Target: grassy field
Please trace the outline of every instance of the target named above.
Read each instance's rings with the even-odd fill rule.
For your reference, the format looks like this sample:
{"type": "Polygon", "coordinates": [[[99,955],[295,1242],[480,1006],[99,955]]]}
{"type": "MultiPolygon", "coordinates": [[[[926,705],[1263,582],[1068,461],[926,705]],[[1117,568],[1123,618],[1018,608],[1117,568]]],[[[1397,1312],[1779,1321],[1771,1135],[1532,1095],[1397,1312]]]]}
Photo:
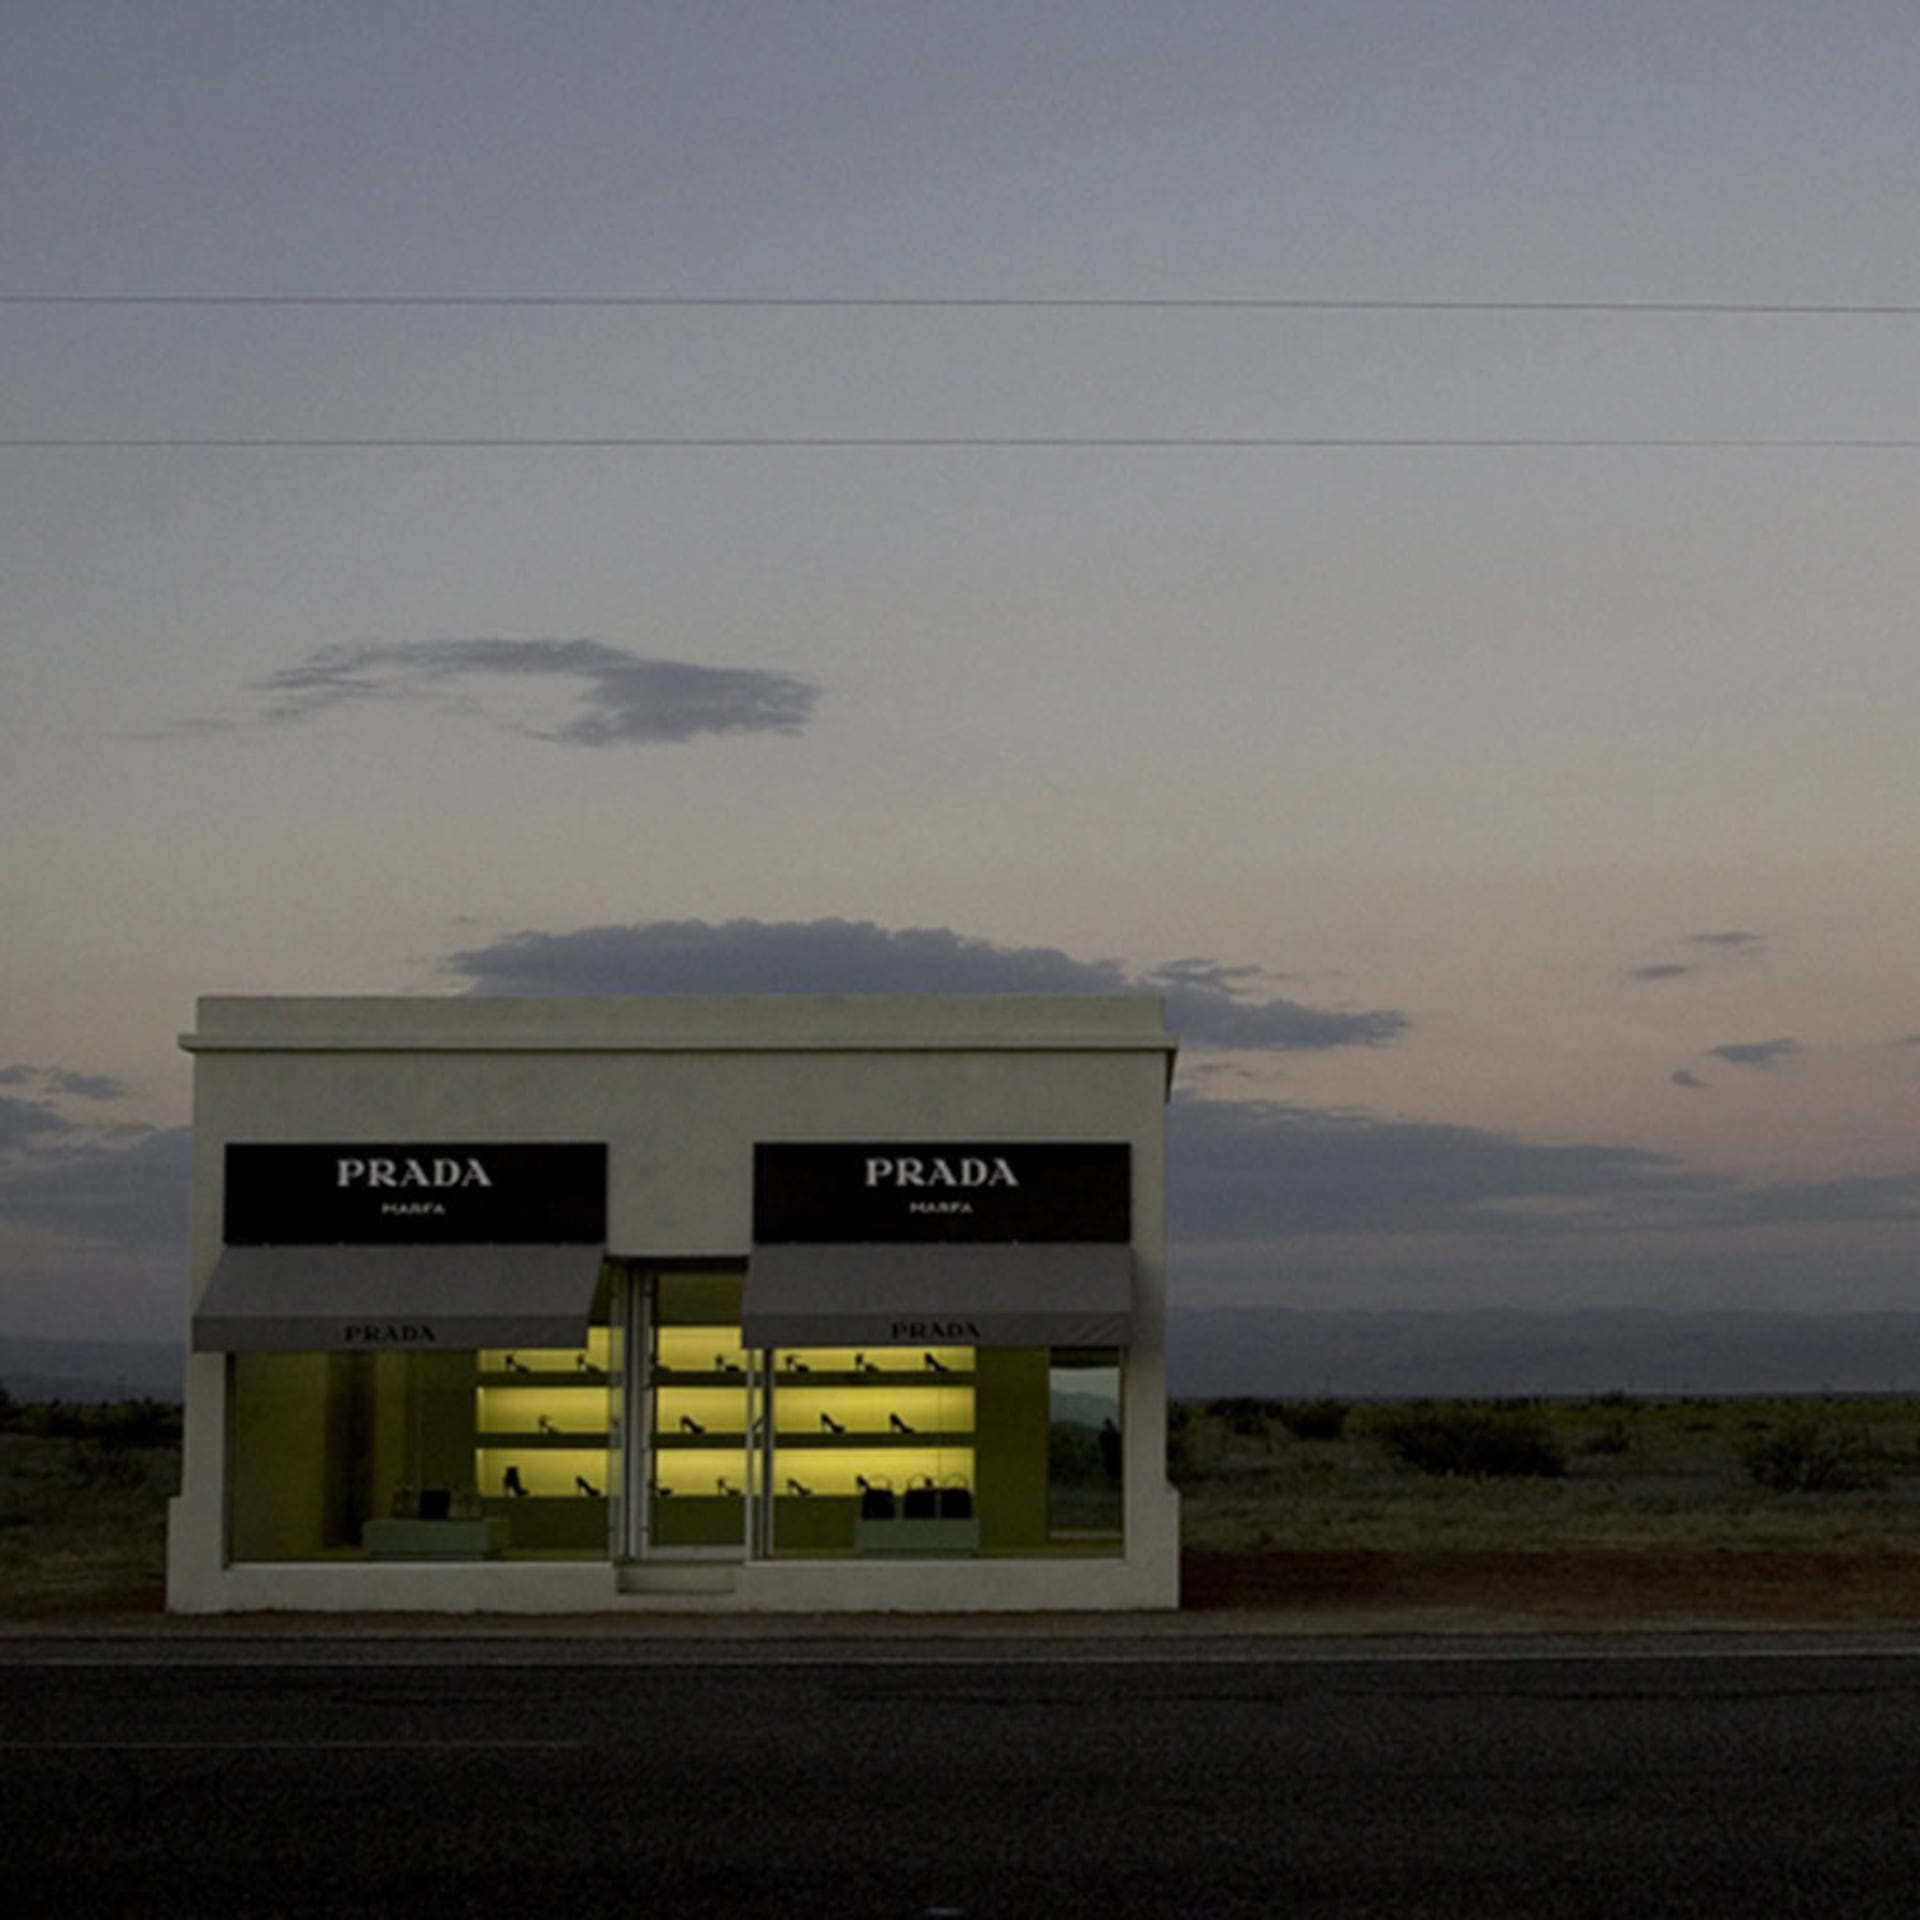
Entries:
{"type": "Polygon", "coordinates": [[[1184,1404],[1173,1411],[1172,1473],[1183,1494],[1183,1537],[1188,1548],[1229,1553],[1355,1549],[1371,1551],[1817,1549],[1872,1553],[1920,1550],[1920,1400],[1640,1400],[1610,1396],[1578,1402],[1363,1405],[1346,1410],[1339,1439],[1300,1438],[1287,1429],[1306,1407],[1241,1401],[1184,1404]],[[1387,1443],[1393,1428],[1429,1414],[1445,1420],[1474,1412],[1543,1433],[1565,1468],[1555,1476],[1430,1474],[1405,1463],[1387,1443]]]}
{"type": "MultiPolygon", "coordinates": [[[[1194,1556],[1421,1555],[1624,1556],[1644,1558],[1734,1552],[1804,1556],[1810,1574],[1853,1557],[1920,1556],[1920,1399],[1789,1400],[1643,1400],[1612,1396],[1575,1402],[1358,1405],[1232,1401],[1181,1404],[1172,1409],[1170,1467],[1183,1496],[1183,1541],[1194,1556]],[[1558,1470],[1534,1473],[1424,1472],[1406,1457],[1462,1437],[1505,1441],[1491,1459],[1558,1470]]],[[[160,1610],[166,1502],[178,1483],[177,1410],[134,1402],[121,1408],[0,1408],[0,1618],[25,1619],[111,1610],[160,1610]]]]}
{"type": "Polygon", "coordinates": [[[179,1483],[178,1409],[137,1401],[116,1407],[7,1407],[0,1437],[0,1618],[27,1618],[112,1607],[160,1608],[162,1604],[166,1502],[179,1483]]]}

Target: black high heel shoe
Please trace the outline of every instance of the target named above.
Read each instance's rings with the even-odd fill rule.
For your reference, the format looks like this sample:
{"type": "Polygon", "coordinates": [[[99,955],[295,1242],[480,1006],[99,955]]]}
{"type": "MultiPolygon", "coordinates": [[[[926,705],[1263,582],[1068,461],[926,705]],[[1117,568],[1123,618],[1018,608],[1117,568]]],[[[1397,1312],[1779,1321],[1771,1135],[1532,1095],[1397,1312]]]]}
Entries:
{"type": "Polygon", "coordinates": [[[912,1434],[917,1430],[906,1422],[895,1412],[890,1412],[888,1417],[890,1429],[895,1432],[903,1434],[912,1434]]]}
{"type": "Polygon", "coordinates": [[[537,1417],[537,1430],[550,1435],[557,1435],[558,1430],[548,1416],[542,1415],[537,1417]]]}
{"type": "Polygon", "coordinates": [[[679,1422],[681,1433],[693,1435],[700,1435],[705,1433],[706,1429],[690,1415],[682,1415],[679,1422]]]}
{"type": "Polygon", "coordinates": [[[923,1355],[925,1367],[929,1372],[944,1373],[951,1371],[935,1354],[928,1352],[923,1355]]]}
{"type": "Polygon", "coordinates": [[[529,1371],[517,1358],[513,1353],[507,1353],[504,1357],[504,1371],[525,1373],[529,1371]]]}
{"type": "Polygon", "coordinates": [[[721,1495],[731,1497],[739,1497],[741,1490],[731,1487],[724,1475],[716,1478],[716,1487],[721,1495]]]}
{"type": "Polygon", "coordinates": [[[811,1496],[812,1489],[792,1478],[787,1478],[786,1485],[788,1491],[796,1496],[807,1497],[811,1496]]]}
{"type": "Polygon", "coordinates": [[[583,1476],[575,1476],[575,1486],[582,1495],[591,1498],[601,1498],[601,1490],[593,1486],[583,1476]]]}
{"type": "Polygon", "coordinates": [[[503,1489],[506,1494],[515,1497],[528,1497],[528,1489],[523,1485],[517,1465],[507,1465],[503,1475],[503,1489]]]}
{"type": "Polygon", "coordinates": [[[854,1357],[854,1365],[856,1372],[877,1373],[881,1370],[876,1363],[870,1362],[863,1353],[856,1353],[854,1357]]]}
{"type": "Polygon", "coordinates": [[[830,1413],[822,1411],[819,1417],[822,1430],[830,1434],[844,1434],[846,1430],[843,1424],[836,1421],[830,1413]]]}

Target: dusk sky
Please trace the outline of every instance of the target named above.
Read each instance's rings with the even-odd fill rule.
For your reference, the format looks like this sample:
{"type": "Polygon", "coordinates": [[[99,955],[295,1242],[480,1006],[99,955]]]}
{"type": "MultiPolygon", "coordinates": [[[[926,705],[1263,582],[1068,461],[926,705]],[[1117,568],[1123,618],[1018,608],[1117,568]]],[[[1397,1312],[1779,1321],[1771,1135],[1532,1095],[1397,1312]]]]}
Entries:
{"type": "Polygon", "coordinates": [[[189,1061],[175,1046],[200,993],[1153,990],[1183,1043],[1171,1129],[1175,1305],[1920,1308],[1920,112],[1920,17],[1908,3],[1276,0],[571,0],[566,4],[73,0],[0,18],[0,926],[0,1333],[166,1339],[183,1327],[189,1061]]]}

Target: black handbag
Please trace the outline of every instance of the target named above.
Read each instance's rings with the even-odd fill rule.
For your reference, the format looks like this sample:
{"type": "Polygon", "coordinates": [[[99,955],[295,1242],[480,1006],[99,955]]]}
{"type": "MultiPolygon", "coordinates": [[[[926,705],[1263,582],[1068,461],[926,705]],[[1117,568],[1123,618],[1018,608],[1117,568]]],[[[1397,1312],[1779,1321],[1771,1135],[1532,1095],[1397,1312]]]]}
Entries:
{"type": "Polygon", "coordinates": [[[969,1484],[963,1476],[953,1476],[938,1490],[938,1516],[945,1520],[972,1520],[974,1511],[973,1494],[969,1484]]]}
{"type": "Polygon", "coordinates": [[[939,1517],[939,1496],[932,1478],[925,1478],[917,1483],[910,1483],[905,1492],[903,1502],[903,1517],[907,1520],[931,1520],[939,1517]]]}
{"type": "Polygon", "coordinates": [[[860,1486],[860,1517],[863,1521],[880,1520],[893,1520],[896,1516],[895,1496],[889,1485],[863,1481],[860,1486]]]}

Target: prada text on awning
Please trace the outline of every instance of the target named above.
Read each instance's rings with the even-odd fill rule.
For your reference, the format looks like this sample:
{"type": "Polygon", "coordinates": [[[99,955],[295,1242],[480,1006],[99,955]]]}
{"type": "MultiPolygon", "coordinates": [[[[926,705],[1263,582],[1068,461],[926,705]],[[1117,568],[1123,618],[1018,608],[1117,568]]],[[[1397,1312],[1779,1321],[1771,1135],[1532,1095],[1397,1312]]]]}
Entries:
{"type": "Polygon", "coordinates": [[[223,1251],[193,1320],[194,1351],[378,1350],[388,1348],[569,1347],[585,1343],[603,1256],[597,1247],[502,1245],[385,1246],[232,1246],[223,1251]]]}
{"type": "Polygon", "coordinates": [[[996,1245],[762,1245],[752,1254],[744,1297],[743,1339],[748,1348],[937,1342],[989,1346],[1121,1346],[1132,1341],[1131,1252],[1123,1244],[1000,1244],[996,1245]]]}

